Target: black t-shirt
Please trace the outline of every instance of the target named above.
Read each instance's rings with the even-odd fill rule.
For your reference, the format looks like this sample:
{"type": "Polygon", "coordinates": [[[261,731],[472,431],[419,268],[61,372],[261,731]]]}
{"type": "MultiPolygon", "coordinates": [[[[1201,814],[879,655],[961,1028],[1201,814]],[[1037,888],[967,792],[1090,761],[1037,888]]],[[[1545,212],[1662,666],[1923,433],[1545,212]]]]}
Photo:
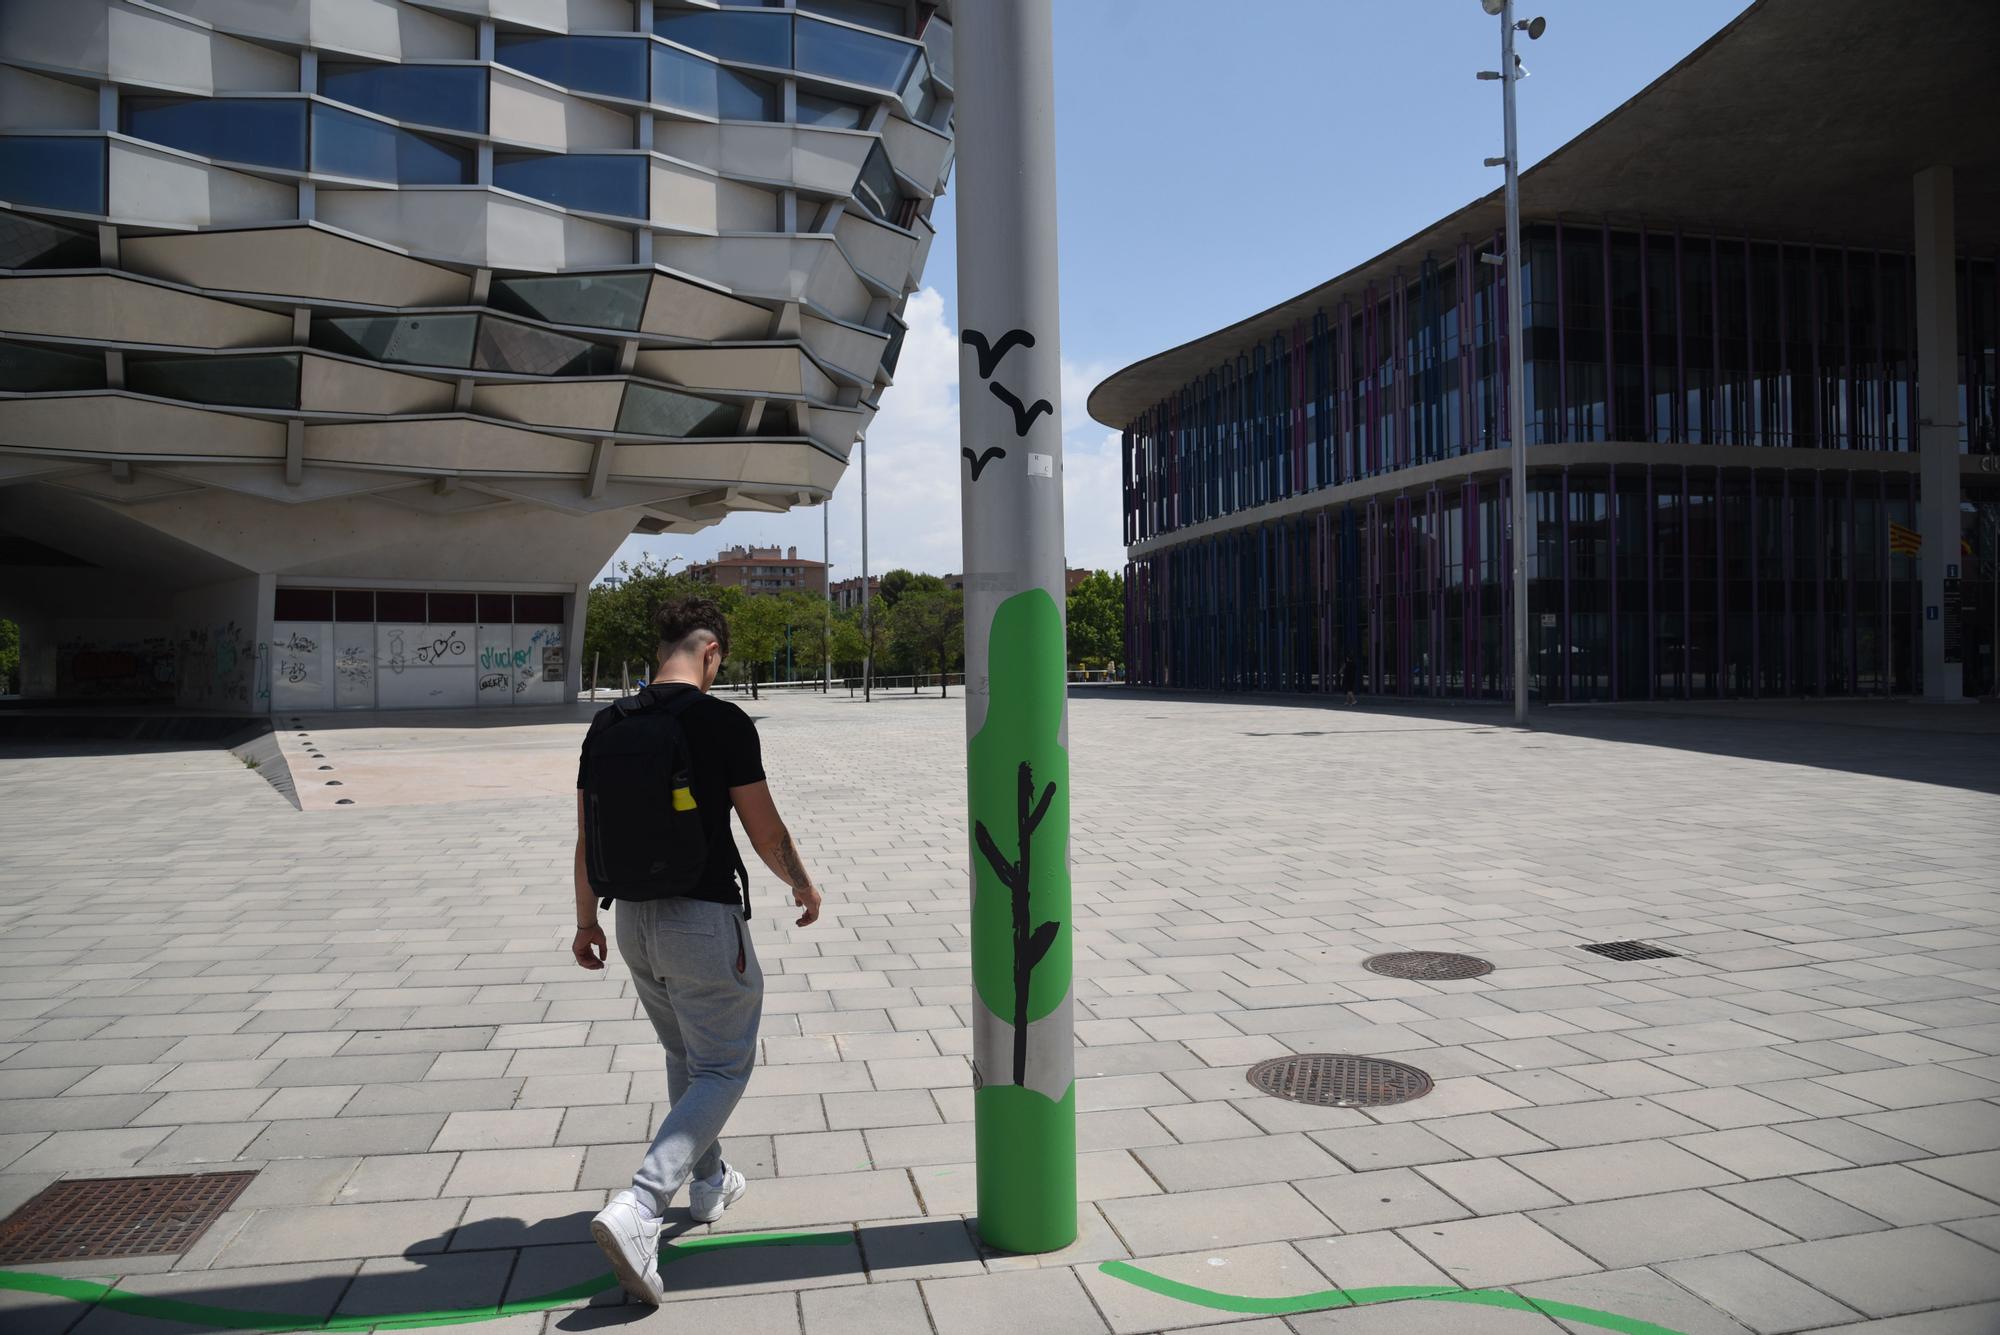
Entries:
{"type": "MultiPolygon", "coordinates": [[[[693,792],[709,848],[699,889],[690,898],[737,905],[743,898],[733,875],[737,857],[730,816],[730,789],[765,780],[760,743],[754,722],[737,704],[704,694],[680,714],[679,720],[693,758],[693,792]]],[[[584,741],[580,757],[577,784],[579,790],[587,786],[592,740],[609,724],[616,707],[610,705],[596,714],[584,741]]],[[[666,683],[645,687],[665,701],[697,688],[687,683],[666,683]]]]}

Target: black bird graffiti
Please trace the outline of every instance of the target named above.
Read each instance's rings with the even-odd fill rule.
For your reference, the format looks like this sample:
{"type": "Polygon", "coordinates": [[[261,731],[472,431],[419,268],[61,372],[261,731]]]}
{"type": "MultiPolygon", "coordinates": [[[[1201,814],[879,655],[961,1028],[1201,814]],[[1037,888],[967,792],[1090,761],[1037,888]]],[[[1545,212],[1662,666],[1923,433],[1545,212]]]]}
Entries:
{"type": "Polygon", "coordinates": [[[1048,952],[1061,929],[1059,921],[1046,921],[1031,930],[1031,849],[1033,836],[1047,813],[1057,787],[1048,783],[1037,801],[1030,763],[1022,762],[1018,769],[1017,802],[1017,836],[1018,862],[1006,859],[983,822],[975,821],[976,842],[1000,883],[1010,892],[1014,951],[1013,1084],[1026,1084],[1029,991],[1032,972],[1048,952]]]}
{"type": "Polygon", "coordinates": [[[1007,353],[1015,346],[1034,347],[1035,337],[1026,330],[1018,329],[1009,330],[990,346],[984,334],[979,331],[968,329],[962,335],[962,342],[974,348],[981,380],[990,379],[994,370],[1007,353]]]}
{"type": "Polygon", "coordinates": [[[1021,400],[1004,386],[998,383],[989,383],[989,389],[992,394],[1010,407],[1013,412],[1017,436],[1025,438],[1039,413],[1053,413],[1053,406],[1047,399],[1038,399],[1031,405],[1024,405],[1021,400]]]}
{"type": "Polygon", "coordinates": [[[970,447],[962,447],[961,453],[970,464],[972,481],[977,482],[984,468],[995,458],[1006,458],[1006,452],[1003,447],[994,446],[976,456],[970,447]]]}

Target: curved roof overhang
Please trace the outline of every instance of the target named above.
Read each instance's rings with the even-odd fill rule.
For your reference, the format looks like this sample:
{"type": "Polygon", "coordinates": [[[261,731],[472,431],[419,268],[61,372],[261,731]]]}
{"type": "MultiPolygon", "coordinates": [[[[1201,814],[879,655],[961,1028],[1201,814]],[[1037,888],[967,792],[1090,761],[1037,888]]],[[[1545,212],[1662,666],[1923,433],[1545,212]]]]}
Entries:
{"type": "MultiPolygon", "coordinates": [[[[1993,58],[2000,49],[2000,4],[1990,0],[1925,0],[1920,5],[1863,0],[1760,0],[1640,92],[1522,175],[1524,217],[1569,219],[1883,249],[1913,248],[1913,174],[1929,166],[1953,167],[1959,252],[2000,251],[2000,97],[1995,94],[1993,58]]],[[[1087,400],[1092,418],[1117,429],[1225,359],[1402,270],[1412,274],[1427,255],[1448,255],[1463,240],[1490,240],[1504,225],[1498,189],[1335,278],[1258,314],[1129,366],[1100,382],[1087,400]]]]}

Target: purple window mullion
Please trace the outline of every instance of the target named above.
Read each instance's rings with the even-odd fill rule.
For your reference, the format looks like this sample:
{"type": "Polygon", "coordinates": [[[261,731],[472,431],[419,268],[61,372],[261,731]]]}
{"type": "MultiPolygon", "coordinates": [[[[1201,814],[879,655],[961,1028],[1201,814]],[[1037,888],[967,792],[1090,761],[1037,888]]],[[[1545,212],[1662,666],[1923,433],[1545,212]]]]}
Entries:
{"type": "Polygon", "coordinates": [[[1617,487],[1617,467],[1615,462],[1608,465],[1607,494],[1608,550],[1609,554],[1608,587],[1610,612],[1609,631],[1609,698],[1615,702],[1619,697],[1619,622],[1618,613],[1619,501],[1617,487]]]}
{"type": "Polygon", "coordinates": [[[1753,252],[1748,235],[1743,239],[1745,384],[1742,416],[1745,426],[1739,444],[1759,446],[1764,444],[1762,397],[1756,377],[1756,313],[1753,252]]]}
{"type": "MultiPolygon", "coordinates": [[[[1847,527],[1845,561],[1847,590],[1845,616],[1848,634],[1847,673],[1847,690],[1850,695],[1859,694],[1858,639],[1858,560],[1855,470],[1849,469],[1847,473],[1847,527]]],[[[1850,385],[1853,379],[1850,366],[1850,385]]]]}
{"type": "Polygon", "coordinates": [[[1682,464],[1680,471],[1680,486],[1678,500],[1678,513],[1681,545],[1682,625],[1681,643],[1682,699],[1688,699],[1692,697],[1691,616],[1691,512],[1688,465],[1682,464]]]}
{"type": "Polygon", "coordinates": [[[1851,259],[1849,249],[1843,245],[1840,251],[1841,281],[1841,313],[1840,318],[1842,343],[1841,398],[1842,417],[1840,436],[1843,450],[1859,449],[1857,394],[1852,333],[1852,300],[1851,259]]]}
{"type": "Polygon", "coordinates": [[[1810,359],[1810,380],[1812,400],[1812,448],[1826,448],[1826,437],[1824,406],[1825,400],[1820,377],[1819,278],[1816,246],[1809,244],[1807,248],[1807,336],[1810,359]]]}
{"type": "Polygon", "coordinates": [[[1543,438],[1544,444],[1573,439],[1568,417],[1565,288],[1566,259],[1562,224],[1559,217],[1555,223],[1555,310],[1557,337],[1557,394],[1552,413],[1544,413],[1544,423],[1553,423],[1553,431],[1545,426],[1543,438]]]}
{"type": "Polygon", "coordinates": [[[1796,634],[1793,605],[1793,563],[1794,521],[1792,499],[1788,490],[1791,473],[1789,469],[1780,472],[1781,493],[1780,500],[1781,582],[1783,593],[1784,692],[1789,695],[1798,693],[1794,665],[1794,642],[1796,634]]]}
{"type": "Polygon", "coordinates": [[[1655,587],[1656,583],[1655,509],[1656,505],[1655,494],[1654,466],[1650,463],[1646,465],[1645,484],[1646,568],[1647,612],[1647,653],[1648,673],[1647,698],[1652,699],[1657,697],[1657,625],[1655,587]]]}
{"type": "Polygon", "coordinates": [[[1603,338],[1604,356],[1603,386],[1604,416],[1604,439],[1608,441],[1617,439],[1614,400],[1615,376],[1613,330],[1612,242],[1608,220],[1600,224],[1602,243],[1603,338]]]}
{"type": "Polygon", "coordinates": [[[1875,359],[1877,374],[1877,428],[1875,448],[1886,451],[1891,448],[1890,433],[1890,411],[1891,395],[1884,315],[1882,253],[1878,250],[1871,254],[1871,279],[1873,291],[1875,359]]]}
{"type": "Polygon", "coordinates": [[[1474,342],[1471,323],[1472,253],[1468,241],[1459,243],[1457,272],[1458,318],[1459,427],[1458,454],[1473,453],[1472,371],[1474,342]]]}
{"type": "Polygon", "coordinates": [[[1820,696],[1826,695],[1825,647],[1826,639],[1825,614],[1825,535],[1823,471],[1815,468],[1813,476],[1814,492],[1812,543],[1816,556],[1814,563],[1816,588],[1815,609],[1814,656],[1818,665],[1814,673],[1815,691],[1820,696]]]}
{"type": "Polygon", "coordinates": [[[1718,465],[1715,471],[1714,490],[1711,511],[1715,533],[1716,572],[1715,577],[1716,619],[1716,678],[1714,684],[1714,694],[1719,698],[1727,697],[1727,624],[1726,587],[1724,576],[1725,547],[1724,540],[1725,491],[1722,466],[1718,465]]]}
{"type": "Polygon", "coordinates": [[[1433,666],[1431,677],[1431,693],[1434,698],[1441,695],[1442,668],[1445,662],[1442,634],[1444,619],[1444,554],[1443,531],[1445,509],[1441,491],[1434,482],[1429,489],[1430,521],[1429,527],[1431,579],[1431,647],[1430,660],[1433,666]]]}
{"type": "Polygon", "coordinates": [[[1571,646],[1573,638],[1571,627],[1571,558],[1569,466],[1564,464],[1561,475],[1560,495],[1561,515],[1562,618],[1560,630],[1561,639],[1562,687],[1561,698],[1566,702],[1573,699],[1573,668],[1571,658],[1571,646]]]}
{"type": "Polygon", "coordinates": [[[1777,444],[1790,447],[1796,444],[1793,434],[1792,391],[1789,362],[1789,310],[1788,293],[1789,285],[1784,242],[1776,244],[1775,267],[1776,280],[1779,360],[1776,402],[1774,408],[1777,427],[1777,444]]]}
{"type": "Polygon", "coordinates": [[[1675,385],[1672,415],[1674,422],[1670,430],[1675,441],[1686,444],[1692,435],[1688,428],[1686,406],[1685,345],[1684,317],[1686,304],[1682,266],[1683,258],[1682,234],[1677,227],[1674,236],[1674,261],[1675,385]]]}
{"type": "Polygon", "coordinates": [[[1656,412],[1653,399],[1651,375],[1652,366],[1650,318],[1650,270],[1648,254],[1648,232],[1642,223],[1639,231],[1640,315],[1641,332],[1640,336],[1644,439],[1650,442],[1655,441],[1657,436],[1656,412]]]}
{"type": "Polygon", "coordinates": [[[1725,430],[1721,425],[1721,403],[1724,396],[1723,365],[1721,353],[1721,330],[1719,240],[1710,236],[1709,297],[1711,332],[1711,365],[1708,419],[1710,426],[1708,438],[1712,443],[1735,443],[1733,418],[1725,430]]]}
{"type": "Polygon", "coordinates": [[[1748,476],[1748,503],[1750,627],[1752,670],[1750,694],[1753,699],[1761,697],[1761,591],[1759,585],[1759,513],[1756,486],[1756,472],[1753,467],[1748,476]]]}

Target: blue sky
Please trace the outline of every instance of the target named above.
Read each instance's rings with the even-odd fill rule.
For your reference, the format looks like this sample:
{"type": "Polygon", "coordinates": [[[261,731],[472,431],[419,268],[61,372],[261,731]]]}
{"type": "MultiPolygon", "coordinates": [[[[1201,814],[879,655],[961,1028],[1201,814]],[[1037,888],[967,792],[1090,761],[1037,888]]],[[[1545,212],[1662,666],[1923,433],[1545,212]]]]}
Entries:
{"type": "MultiPolygon", "coordinates": [[[[1067,538],[1072,565],[1115,568],[1122,563],[1117,435],[1087,419],[1083,399],[1102,377],[1141,358],[1257,312],[1363,261],[1499,184],[1481,159],[1501,152],[1500,85],[1473,76],[1498,64],[1498,23],[1469,0],[1055,0],[1055,22],[1067,538]]],[[[959,569],[954,200],[947,194],[932,215],[940,233],[908,313],[911,328],[897,377],[869,434],[870,568],[959,569]]],[[[1519,45],[1530,76],[1519,89],[1520,151],[1529,165],[1594,123],[1719,30],[1746,6],[1744,0],[1549,0],[1538,7],[1520,0],[1520,16],[1546,15],[1544,38],[1519,45]]],[[[697,534],[628,539],[616,560],[648,553],[698,561],[733,543],[796,545],[813,558],[822,550],[818,508],[781,515],[738,515],[697,534]]],[[[859,573],[859,471],[852,466],[830,503],[835,578],[859,573]]]]}

